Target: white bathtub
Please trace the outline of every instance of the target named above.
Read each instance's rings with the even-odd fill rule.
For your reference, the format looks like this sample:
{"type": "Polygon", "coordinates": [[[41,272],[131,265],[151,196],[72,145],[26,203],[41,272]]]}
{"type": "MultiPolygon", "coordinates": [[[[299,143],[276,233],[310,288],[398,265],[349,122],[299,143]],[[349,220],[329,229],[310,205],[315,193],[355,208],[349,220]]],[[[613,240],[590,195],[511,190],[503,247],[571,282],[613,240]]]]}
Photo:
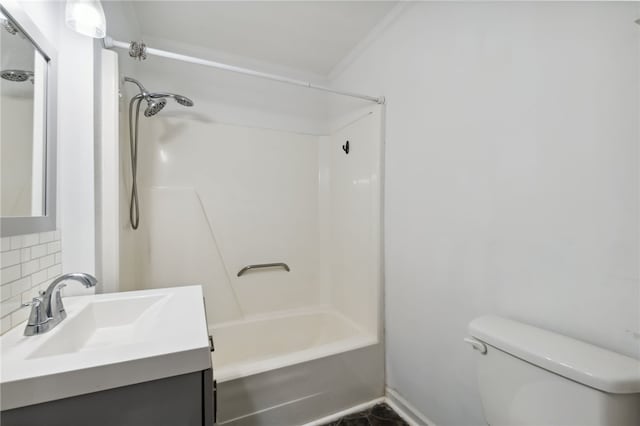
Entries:
{"type": "Polygon", "coordinates": [[[340,313],[327,309],[317,309],[312,311],[280,313],[217,325],[212,330],[215,346],[213,356],[214,374],[218,384],[218,424],[290,426],[298,425],[382,396],[384,383],[382,346],[377,337],[368,334],[340,313]]]}

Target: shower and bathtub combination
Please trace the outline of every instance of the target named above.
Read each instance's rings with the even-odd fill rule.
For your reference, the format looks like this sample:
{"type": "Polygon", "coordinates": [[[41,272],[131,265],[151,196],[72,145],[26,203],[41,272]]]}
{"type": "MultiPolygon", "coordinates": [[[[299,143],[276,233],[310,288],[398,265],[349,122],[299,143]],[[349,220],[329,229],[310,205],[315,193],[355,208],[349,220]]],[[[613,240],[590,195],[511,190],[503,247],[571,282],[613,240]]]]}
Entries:
{"type": "MultiPolygon", "coordinates": [[[[218,424],[302,424],[384,396],[384,364],[382,314],[381,199],[383,100],[366,96],[345,102],[334,94],[315,94],[283,84],[287,80],[270,74],[256,75],[273,81],[254,82],[256,76],[236,75],[201,66],[209,62],[184,63],[182,55],[150,49],[148,61],[137,62],[105,48],[101,60],[103,140],[114,138],[120,142],[103,155],[102,201],[105,206],[117,206],[112,215],[105,213],[101,226],[103,291],[124,291],[198,284],[203,288],[209,329],[214,341],[213,363],[217,390],[218,424]],[[291,110],[304,109],[318,125],[304,127],[299,119],[288,119],[279,107],[291,99],[297,99],[291,110]],[[263,110],[261,117],[270,117],[269,105],[274,105],[273,122],[255,120],[257,108],[263,110]],[[255,95],[273,94],[271,102],[255,103],[255,95]],[[243,108],[233,105],[233,119],[228,113],[236,95],[243,108]],[[229,89],[229,79],[240,79],[239,88],[229,89]],[[184,94],[146,91],[147,86],[184,94]],[[179,105],[165,102],[172,97],[179,105]],[[144,117],[139,117],[144,100],[144,117]]],[[[299,84],[324,91],[321,86],[299,84]]]]}

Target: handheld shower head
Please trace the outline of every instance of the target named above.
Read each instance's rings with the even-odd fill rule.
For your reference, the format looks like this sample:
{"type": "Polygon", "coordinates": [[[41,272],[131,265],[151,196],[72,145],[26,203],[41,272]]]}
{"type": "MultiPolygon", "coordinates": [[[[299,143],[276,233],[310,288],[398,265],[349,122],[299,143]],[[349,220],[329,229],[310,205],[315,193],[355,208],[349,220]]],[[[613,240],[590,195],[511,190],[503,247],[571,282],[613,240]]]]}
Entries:
{"type": "Polygon", "coordinates": [[[145,100],[147,101],[148,105],[144,112],[145,117],[150,117],[155,115],[163,109],[166,105],[166,99],[164,98],[155,99],[150,97],[146,97],[145,100]]]}

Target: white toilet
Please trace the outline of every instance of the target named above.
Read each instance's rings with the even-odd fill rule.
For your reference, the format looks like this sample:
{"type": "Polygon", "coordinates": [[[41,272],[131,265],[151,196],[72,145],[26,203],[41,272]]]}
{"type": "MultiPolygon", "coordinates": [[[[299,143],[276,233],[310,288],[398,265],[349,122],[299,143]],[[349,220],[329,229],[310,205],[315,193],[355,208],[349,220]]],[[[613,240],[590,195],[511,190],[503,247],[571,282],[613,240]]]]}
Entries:
{"type": "Polygon", "coordinates": [[[640,361],[581,341],[521,323],[496,316],[485,316],[473,320],[469,325],[470,338],[464,339],[479,351],[477,367],[479,389],[487,423],[492,426],[514,426],[519,425],[542,426],[586,426],[590,425],[613,426],[640,426],[640,361]]]}

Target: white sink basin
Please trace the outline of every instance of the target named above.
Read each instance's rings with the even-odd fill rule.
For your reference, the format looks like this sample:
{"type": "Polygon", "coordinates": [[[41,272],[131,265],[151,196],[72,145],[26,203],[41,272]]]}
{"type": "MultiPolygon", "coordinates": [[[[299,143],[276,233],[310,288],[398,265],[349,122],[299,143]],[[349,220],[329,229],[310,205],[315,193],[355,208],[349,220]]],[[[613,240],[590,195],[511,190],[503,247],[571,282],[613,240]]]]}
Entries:
{"type": "Polygon", "coordinates": [[[171,315],[162,309],[168,299],[168,295],[147,295],[130,298],[110,300],[96,300],[90,301],[74,316],[68,318],[61,323],[62,326],[55,339],[48,339],[26,358],[30,359],[84,351],[113,346],[136,344],[146,342],[155,337],[154,332],[159,332],[155,326],[159,315],[171,315]]]}
{"type": "Polygon", "coordinates": [[[151,290],[65,298],[64,303],[68,316],[52,330],[42,335],[23,337],[24,326],[17,327],[0,338],[2,353],[0,373],[1,409],[5,410],[53,400],[207,369],[211,367],[211,362],[202,293],[200,286],[191,286],[151,290]]]}

